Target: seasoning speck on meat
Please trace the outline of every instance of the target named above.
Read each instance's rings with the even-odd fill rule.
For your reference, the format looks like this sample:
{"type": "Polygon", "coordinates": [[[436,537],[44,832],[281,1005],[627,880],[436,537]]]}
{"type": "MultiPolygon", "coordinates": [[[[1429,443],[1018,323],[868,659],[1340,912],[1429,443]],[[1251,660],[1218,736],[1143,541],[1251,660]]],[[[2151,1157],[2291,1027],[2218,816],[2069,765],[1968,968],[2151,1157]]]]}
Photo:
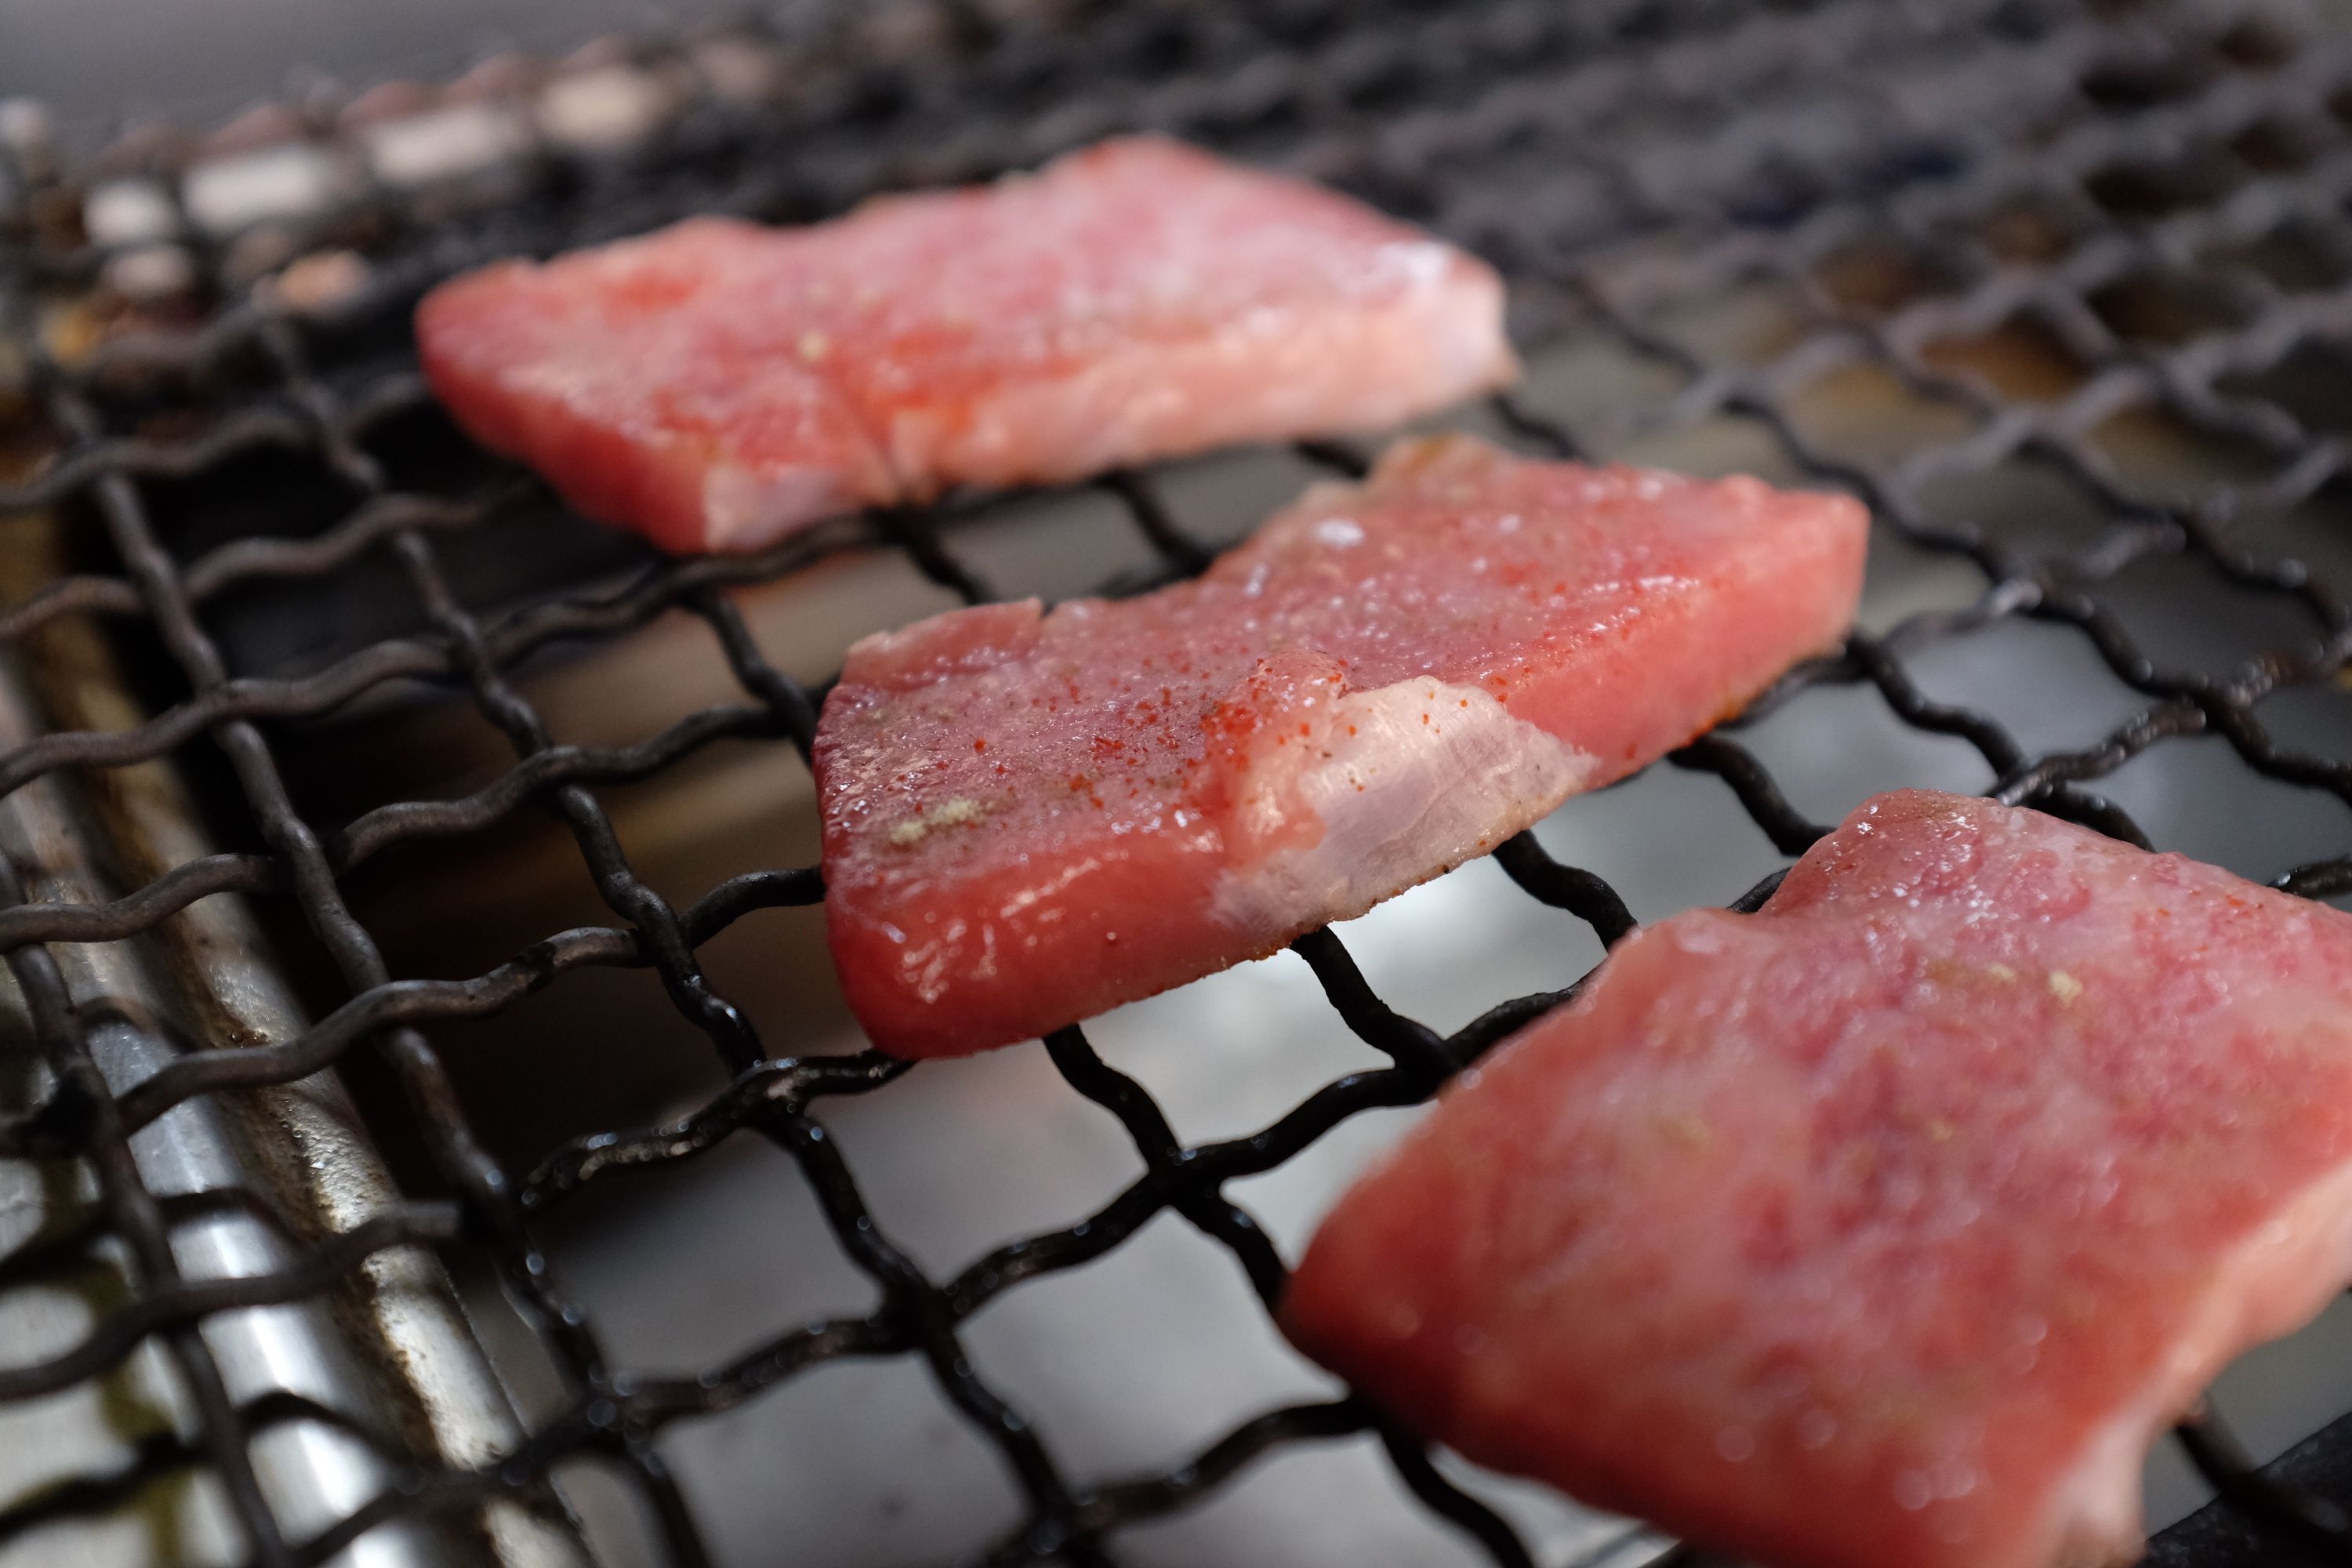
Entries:
{"type": "Polygon", "coordinates": [[[875,199],[841,219],[790,230],[708,217],[545,262],[503,261],[442,285],[419,306],[417,330],[425,374],[450,412],[480,441],[537,467],[578,509],[680,551],[754,549],[811,521],[860,506],[924,500],[948,485],[1048,482],[1236,442],[1381,429],[1510,379],[1516,367],[1503,335],[1501,281],[1483,262],[1331,191],[1234,165],[1172,142],[1138,137],[1108,142],[983,187],[875,199]]]}
{"type": "Polygon", "coordinates": [[[1926,792],[1879,795],[1806,854],[1757,916],[1691,910],[1627,938],[1570,1004],[1501,1045],[1326,1219],[1287,1289],[1284,1324],[1299,1345],[1438,1441],[1757,1563],[1790,1568],[2063,1568],[2127,1560],[2140,1549],[2139,1474],[2147,1446],[2238,1351],[2301,1325],[2352,1280],[2352,917],[2172,855],[2153,855],[2037,813],[1926,792]]]}
{"type": "Polygon", "coordinates": [[[1314,926],[1348,917],[1496,845],[1580,791],[1629,773],[1744,704],[1797,658],[1835,646],[1859,595],[1866,517],[1845,497],[1778,492],[1752,479],[1702,482],[1626,469],[1528,461],[1458,436],[1398,445],[1362,484],[1317,486],[1201,577],[1130,601],[996,605],[949,614],[855,646],[824,710],[816,742],[830,942],[849,1002],[877,1045],[903,1055],[950,1055],[1008,1044],[1273,951],[1314,926]]]}

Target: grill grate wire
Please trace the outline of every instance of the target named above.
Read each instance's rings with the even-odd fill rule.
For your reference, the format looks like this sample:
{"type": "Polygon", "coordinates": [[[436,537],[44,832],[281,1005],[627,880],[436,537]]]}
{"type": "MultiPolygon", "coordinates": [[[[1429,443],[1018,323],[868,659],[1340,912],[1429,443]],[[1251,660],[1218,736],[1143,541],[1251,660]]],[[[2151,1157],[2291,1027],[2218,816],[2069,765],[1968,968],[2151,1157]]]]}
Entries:
{"type": "MultiPolygon", "coordinates": [[[[1164,1211],[1231,1252],[1270,1310],[1285,1267],[1271,1240],[1223,1190],[1274,1168],[1350,1116],[1423,1100],[1567,992],[1505,1000],[1443,1037],[1391,1009],[1337,936],[1319,931],[1294,945],[1349,1029],[1388,1059],[1325,1086],[1253,1136],[1187,1147],[1140,1083],[1106,1064],[1079,1026],[1044,1043],[1070,1089],[1118,1117],[1145,1173],[1080,1225],[1006,1241],[949,1279],[929,1278],[877,1224],[818,1113],[824,1100],[883,1091],[912,1069],[877,1054],[774,1059],[751,1019],[711,988],[696,951],[761,909],[817,903],[815,868],[749,869],[680,907],[634,871],[596,787],[648,777],[726,738],[796,749],[804,760],[822,694],[771,663],[730,590],[857,551],[898,550],[930,581],[971,603],[997,597],[955,537],[1001,503],[959,500],[838,523],[748,558],[649,561],[618,592],[567,594],[478,613],[446,545],[540,496],[511,473],[461,496],[400,489],[368,440],[385,423],[430,405],[406,354],[352,353],[361,328],[397,320],[422,286],[477,260],[626,233],[692,209],[790,218],[834,210],[874,189],[965,179],[1139,124],[1269,159],[1360,191],[1473,246],[1506,268],[1524,333],[1598,338],[1675,372],[1664,401],[1570,420],[1510,394],[1487,413],[1529,449],[1566,457],[1731,416],[1755,421],[1812,481],[1851,488],[1870,503],[1883,535],[1971,563],[1985,584],[1971,604],[1922,613],[1794,671],[1747,715],[1672,756],[1673,766],[1718,775],[1777,850],[1790,857],[1825,831],[1806,818],[1740,733],[1801,692],[1864,687],[1904,724],[1974,749],[2001,801],[2032,804],[2145,845],[2137,822],[2089,787],[2154,745],[2218,735],[2254,773],[2352,804],[2352,764],[2281,743],[2256,709],[2273,693],[2326,684],[2352,657],[2352,604],[2319,571],[2243,541],[2247,521],[2273,518],[2319,497],[2352,463],[2344,435],[2226,383],[2311,353],[2352,374],[2352,281],[2288,283],[2213,252],[2292,235],[2352,280],[2352,37],[2284,5],[1986,4],[1612,6],[1580,20],[1499,0],[1453,6],[1299,3],[1243,16],[1179,5],[944,6],[877,54],[855,16],[761,36],[800,74],[790,100],[680,108],[652,153],[542,153],[488,206],[362,181],[319,220],[320,234],[355,234],[371,258],[369,281],[324,312],[302,312],[242,277],[238,248],[182,213],[184,240],[216,307],[63,353],[21,333],[28,359],[21,425],[57,442],[31,477],[0,485],[0,510],[71,509],[96,517],[113,563],[60,578],[0,614],[0,640],[21,647],[60,616],[142,623],[163,643],[186,693],[134,729],[50,732],[0,756],[0,785],[167,757],[208,740],[225,754],[260,848],[195,858],[110,903],[30,903],[5,873],[0,939],[37,1026],[54,1087],[44,1104],[0,1125],[0,1157],[90,1163],[101,1180],[104,1229],[130,1243],[136,1287],[84,1343],[55,1359],[0,1369],[0,1404],[62,1390],[113,1364],[152,1336],[166,1344],[194,1393],[198,1430],[143,1449],[136,1471],[0,1511],[0,1542],[59,1512],[96,1511],[169,1471],[215,1472],[264,1568],[322,1563],[363,1532],[411,1511],[537,1488],[556,1463],[588,1457],[633,1477],[682,1564],[710,1558],[655,1438],[673,1423],[720,1415],[821,1363],[903,1355],[994,1447],[1023,1491],[1027,1515],[986,1563],[1113,1561],[1108,1538],[1199,1500],[1277,1448],[1347,1434],[1377,1434],[1404,1486],[1501,1564],[1532,1562],[1528,1547],[1424,1447],[1352,1396],[1272,1410],[1160,1475],[1081,1481],[963,1352],[961,1324],[1022,1282],[1102,1258],[1164,1211]],[[239,1409],[196,1327],[211,1313],[310,1296],[378,1251],[460,1232],[494,1260],[565,1384],[565,1407],[501,1463],[452,1469],[410,1457],[394,1488],[302,1540],[287,1540],[254,1478],[246,1447],[283,1405],[239,1409]],[[794,1325],[696,1378],[646,1378],[615,1363],[540,1250],[542,1226],[575,1194],[742,1135],[788,1152],[821,1204],[836,1242],[880,1290],[866,1314],[794,1325]],[[131,1158],[127,1138],[198,1096],[289,1083],[365,1047],[388,1060],[456,1205],[415,1205],[319,1244],[294,1268],[234,1281],[183,1279],[165,1215],[131,1158]],[[599,965],[650,968],[734,1078],[726,1091],[677,1124],[584,1137],[525,1173],[484,1149],[425,1030],[498,1013],[571,973],[599,965]],[[299,914],[341,973],[349,997],[294,1039],[183,1054],[147,1079],[110,1093],[91,1066],[48,949],[151,932],[196,900],[225,891],[282,901],[299,914]],[[551,812],[575,842],[614,923],[560,932],[467,981],[398,979],[344,900],[355,868],[401,843],[488,832],[528,805],[551,812]],[[340,826],[306,819],[279,769],[282,723],[422,679],[457,694],[510,746],[513,765],[470,796],[383,805],[340,826]],[[743,700],[700,710],[621,748],[561,742],[508,673],[554,642],[595,643],[682,609],[708,629],[743,700]],[[2143,700],[2105,735],[2074,751],[2037,751],[1992,714],[1937,701],[1907,665],[1923,651],[2014,618],[2065,629],[2143,700]],[[240,673],[207,626],[205,607],[242,584],[329,579],[366,559],[390,562],[422,617],[416,626],[295,676],[240,673]],[[2149,654],[2101,595],[2137,562],[2176,557],[2220,584],[2295,605],[2308,635],[2224,673],[2171,668],[2149,654]],[[310,538],[242,537],[176,560],[159,521],[157,486],[277,447],[310,454],[355,499],[310,538]],[[1936,483],[2012,462],[2048,464],[2097,504],[2107,526],[2067,554],[1956,522],[1924,500],[1936,483]],[[1793,407],[1822,377],[1859,365],[1966,416],[1958,437],[1861,460],[1822,441],[1793,407]],[[2151,496],[2097,434],[2117,414],[2144,410],[2254,455],[2252,476],[2151,496]],[[1678,308],[1764,282],[1787,291],[1803,315],[1794,343],[1757,363],[1722,363],[1663,325],[1678,308]],[[2053,339],[2081,371],[2063,395],[2028,402],[1936,345],[2023,320],[2053,339]],[[2224,323],[2171,342],[2121,334],[2094,303],[2101,290],[2150,280],[2195,297],[2224,323]],[[1934,284],[1890,310],[1855,304],[1824,279],[1861,245],[1894,247],[1934,284]],[[2028,205],[2053,239],[2022,258],[1987,237],[1996,219],[2028,205]],[[198,417],[173,434],[123,433],[145,398],[198,417]],[[2141,179],[2151,216],[2118,211],[2116,171],[2141,179]]],[[[115,255],[54,220],[84,175],[15,175],[27,195],[0,252],[0,306],[78,293],[107,275],[115,255]]],[[[2188,1454],[2259,1539],[2352,1557],[2334,1503],[2253,1469],[2210,1417],[2183,1429],[2188,1454]]],[[[1595,874],[1556,860],[1524,833],[1498,855],[1513,883],[1610,942],[1633,927],[1623,899],[1595,874]]],[[[1108,477],[1156,565],[1117,592],[1199,571],[1210,548],[1183,530],[1148,471],[1108,477]]],[[[2352,856],[2320,855],[2276,879],[2314,897],[2352,892],[2352,856]]],[[[1359,469],[1351,447],[1307,443],[1300,453],[1338,472],[1359,469]]],[[[683,58],[681,42],[646,45],[639,64],[683,58]]]]}

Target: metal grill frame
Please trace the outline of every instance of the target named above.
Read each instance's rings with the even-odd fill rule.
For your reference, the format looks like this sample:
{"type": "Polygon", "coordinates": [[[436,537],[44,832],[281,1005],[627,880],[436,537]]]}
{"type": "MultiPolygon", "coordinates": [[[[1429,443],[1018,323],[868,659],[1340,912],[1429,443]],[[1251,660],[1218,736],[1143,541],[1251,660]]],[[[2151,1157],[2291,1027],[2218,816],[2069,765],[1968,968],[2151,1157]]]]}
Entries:
{"type": "MultiPolygon", "coordinates": [[[[772,1060],[751,1021],[705,983],[696,948],[751,910],[821,900],[816,868],[751,869],[677,909],[635,877],[594,786],[646,777],[724,737],[809,748],[821,696],[768,662],[728,594],[846,551],[893,549],[968,603],[1000,596],[955,552],[957,530],[1002,503],[989,497],[843,521],[752,556],[653,563],[618,593],[564,595],[487,617],[464,608],[439,542],[515,502],[513,483],[462,498],[392,491],[366,441],[375,425],[430,401],[404,364],[353,385],[319,342],[474,261],[630,233],[695,209],[787,219],[835,210],[872,190],[969,180],[1118,130],[1150,127],[1260,155],[1402,207],[1497,262],[1541,334],[1598,333],[1683,375],[1669,400],[1576,427],[1507,394],[1489,411],[1534,451],[1572,457],[1727,414],[1756,419],[1805,474],[1863,496],[1882,529],[1979,569],[1984,593],[1796,669],[1746,715],[1669,759],[1722,778],[1779,852],[1796,856],[1820,836],[1737,735],[1799,691],[1866,684],[1906,726],[1966,741],[1997,776],[1991,794],[2147,843],[2126,813],[2082,787],[2174,736],[2219,734],[2256,773],[2352,803],[2352,764],[2275,744],[2253,710],[2272,692],[2334,679],[2352,656],[2352,602],[2300,563],[2250,553],[2235,527],[2305,501],[2352,467],[2346,438],[2216,384],[2309,349],[2352,365],[2352,283],[2301,292],[2205,252],[2294,226],[2319,236],[2352,278],[2352,40],[2280,4],[1990,0],[1917,9],[1822,0],[1746,16],[1721,4],[1605,5],[1574,17],[1512,0],[1446,7],[1306,0],[1235,16],[1183,5],[1041,3],[841,12],[749,35],[792,73],[793,90],[746,104],[700,86],[676,103],[648,151],[536,150],[419,189],[364,178],[293,229],[309,245],[380,218],[367,286],[319,314],[250,285],[249,257],[182,212],[174,238],[222,304],[61,353],[34,321],[35,301],[89,289],[119,258],[74,238],[61,206],[110,170],[184,174],[188,150],[138,141],[68,171],[17,145],[0,247],[0,323],[21,353],[19,427],[55,438],[45,467],[0,489],[0,511],[86,508],[100,521],[115,569],[60,578],[0,614],[0,647],[32,658],[46,627],[78,616],[145,622],[180,668],[188,695],[130,730],[58,730],[0,754],[0,797],[37,780],[162,759],[203,740],[223,750],[267,852],[205,854],[100,904],[27,902],[19,871],[0,867],[0,937],[54,1079],[46,1103],[0,1125],[0,1158],[92,1163],[136,1287],[130,1305],[63,1356],[0,1369],[0,1405],[68,1388],[159,1337],[194,1394],[197,1431],[142,1453],[137,1472],[0,1511],[0,1534],[119,1500],[152,1476],[198,1466],[220,1477],[260,1568],[318,1563],[386,1521],[537,1488],[558,1461],[593,1457],[635,1478],[678,1563],[709,1560],[654,1438],[840,1357],[914,1356],[1018,1479],[1029,1513],[983,1560],[1108,1563],[1109,1531],[1191,1504],[1282,1445],[1374,1432],[1409,1489],[1505,1565],[1533,1561],[1507,1522],[1438,1471],[1424,1445],[1355,1396],[1267,1411],[1161,1475],[1081,1485],[962,1353],[958,1324],[1020,1282],[1098,1258],[1168,1209],[1229,1249],[1270,1309],[1284,1287],[1281,1258],[1224,1184],[1271,1169],[1352,1114],[1416,1102],[1567,992],[1508,999],[1445,1037],[1388,1007],[1328,930],[1295,943],[1347,1026],[1391,1063],[1328,1084],[1255,1136],[1188,1148],[1139,1083],[1105,1064],[1075,1026],[1044,1042],[1069,1087],[1120,1119],[1146,1173],[1077,1226],[1008,1240],[948,1280],[929,1279],[875,1224],[814,1106],[885,1089],[911,1068],[880,1055],[772,1060]],[[289,1541],[256,1484],[247,1446],[277,1413],[236,1406],[196,1327],[214,1313],[310,1297],[387,1247],[460,1242],[487,1251],[567,1383],[567,1409],[497,1463],[457,1468],[400,1454],[397,1484],[327,1531],[289,1541]],[[691,1158],[738,1134],[785,1150],[882,1302],[871,1314],[800,1324],[695,1379],[647,1380],[614,1365],[539,1249],[542,1219],[588,1184],[691,1158]],[[455,1204],[404,1205],[254,1279],[184,1279],[126,1138],[189,1100],[296,1082],[364,1047],[389,1061],[455,1204]],[[424,1027],[493,1013],[584,966],[650,966],[735,1080],[682,1123],[580,1139],[518,1175],[481,1148],[424,1027]],[[118,1094],[100,1078],[50,948],[137,938],[221,892],[289,901],[341,971],[351,999],[289,1039],[190,1051],[118,1094]],[[345,904],[338,879],[393,843],[485,831],[530,805],[567,826],[616,923],[561,932],[467,981],[397,980],[345,904]],[[400,803],[322,828],[291,800],[262,723],[319,715],[404,678],[457,692],[511,743],[514,766],[469,797],[400,803]],[[562,743],[507,677],[517,659],[554,641],[612,638],[673,607],[704,623],[745,695],[619,749],[562,743]],[[2009,616],[2071,627],[2147,706],[2083,750],[2034,754],[1989,714],[1937,703],[1911,680],[1905,656],[2009,616]],[[397,563],[425,625],[296,679],[236,674],[203,619],[205,603],[240,582],[327,577],[373,552],[397,563]],[[2099,600],[2099,585],[2139,559],[2168,554],[2306,613],[2312,636],[2225,675],[2160,668],[2099,600]],[[164,548],[144,482],[200,472],[266,446],[312,452],[362,500],[315,538],[242,538],[184,563],[164,548]],[[2114,526],[2078,553],[2034,558],[1923,506],[1923,487],[2023,455],[2049,462],[2101,504],[2114,526]],[[1870,467],[1820,446],[1788,409],[1806,384],[1857,363],[1973,417],[1973,432],[1870,467]],[[2263,473],[2178,500],[2144,495],[2096,447],[2095,427],[2132,407],[2259,449],[2263,473]],[[1669,309],[1759,279],[1794,290],[1811,322],[1799,346],[1759,365],[1715,364],[1656,324],[1669,309]],[[1932,345],[2026,314],[2084,369],[2063,397],[2029,405],[1938,361],[1932,345]],[[2140,276],[2193,289],[2233,323],[2170,346],[2120,339],[2086,297],[2140,276]],[[1829,259],[1864,240],[1936,255],[1936,285],[1886,314],[1853,308],[1822,282],[1829,259]],[[2090,189],[2112,169],[2225,162],[2229,191],[2147,223],[2118,222],[2090,189]],[[119,435],[113,402],[133,385],[188,406],[257,357],[268,381],[186,434],[119,435]],[[2025,199],[2067,231],[2055,257],[2020,262],[1983,240],[1985,217],[2025,199]],[[1559,174],[1498,196],[1461,170],[1533,138],[1559,174]],[[2300,140],[2286,170],[2246,164],[2234,142],[2273,125],[2300,140]],[[1876,126],[1913,162],[1866,156],[1853,131],[1876,126]],[[489,176],[516,182],[486,206],[463,188],[489,176]],[[1792,76],[1832,104],[1775,97],[1792,76]],[[1759,213],[1754,185],[1790,185],[1759,213]]],[[[2352,1556],[2352,1528],[2336,1503],[2252,1468],[2210,1418],[2181,1429],[2187,1450],[2255,1542],[2352,1556]]],[[[1496,856],[1517,886],[1614,942],[1633,922],[1616,891],[1520,835],[1496,856]]],[[[1209,558],[1139,471],[1104,479],[1160,563],[1123,593],[1198,570],[1209,558]]],[[[291,132],[359,169],[355,120],[289,112],[291,132]]],[[[2276,885],[2315,898],[2352,892],[2352,856],[2315,858],[2276,885]]],[[[690,73],[692,39],[635,46],[635,69],[690,73]]],[[[1361,471],[1352,447],[1309,442],[1300,452],[1338,472],[1361,471]]]]}

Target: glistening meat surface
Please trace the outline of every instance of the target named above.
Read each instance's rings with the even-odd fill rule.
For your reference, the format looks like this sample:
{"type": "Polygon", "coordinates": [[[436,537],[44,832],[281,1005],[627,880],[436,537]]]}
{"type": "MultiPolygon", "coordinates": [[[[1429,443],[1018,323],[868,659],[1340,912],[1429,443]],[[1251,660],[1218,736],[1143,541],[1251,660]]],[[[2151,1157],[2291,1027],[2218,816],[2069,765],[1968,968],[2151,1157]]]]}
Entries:
{"type": "Polygon", "coordinates": [[[1836,645],[1858,598],[1867,519],[1849,498],[1779,492],[1751,479],[1703,482],[1627,469],[1523,460],[1465,437],[1393,447],[1362,485],[1318,485],[1199,579],[1129,601],[999,605],[954,613],[857,644],[824,708],[816,744],[830,943],[850,1003],[877,1045],[905,1055],[950,1055],[1011,1043],[1275,950],[1309,928],[1347,917],[1496,845],[1575,794],[1630,773],[1743,705],[1796,659],[1836,645]]]}
{"type": "Polygon", "coordinates": [[[1509,379],[1516,368],[1502,332],[1502,285],[1485,264],[1336,193],[1232,164],[1172,142],[1142,137],[1108,142],[983,187],[876,199],[839,220],[788,230],[711,217],[541,263],[504,261],[444,284],[419,306],[417,330],[425,374],[447,407],[480,441],[535,466],[583,512],[637,529],[670,550],[751,549],[822,517],[867,504],[922,500],[949,485],[1052,481],[1239,441],[1381,429],[1509,379]]]}
{"type": "Polygon", "coordinates": [[[1762,1562],[1794,1568],[2036,1568],[2129,1558],[2140,1544],[2138,1475],[2147,1445],[2236,1351],[2303,1323],[2352,1278],[2352,917],[2178,857],[2151,855],[2037,813],[1907,791],[1876,797],[1805,856],[1759,915],[1689,911],[1622,942],[1574,1002],[1504,1043],[1323,1223],[1289,1289],[1285,1324],[1302,1347],[1462,1453],[1762,1562]]]}

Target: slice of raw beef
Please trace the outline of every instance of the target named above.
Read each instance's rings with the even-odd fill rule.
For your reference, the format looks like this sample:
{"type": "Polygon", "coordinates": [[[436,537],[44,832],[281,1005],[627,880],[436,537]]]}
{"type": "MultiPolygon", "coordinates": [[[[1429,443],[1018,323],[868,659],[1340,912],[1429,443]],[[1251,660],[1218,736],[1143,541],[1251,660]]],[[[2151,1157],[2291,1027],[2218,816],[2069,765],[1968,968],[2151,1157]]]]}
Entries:
{"type": "Polygon", "coordinates": [[[1053,481],[1235,442],[1380,429],[1510,379],[1499,279],[1480,261],[1333,192],[1229,163],[1178,143],[1145,137],[1108,142],[983,187],[878,199],[835,221],[787,230],[711,217],[541,263],[504,261],[444,284],[420,305],[416,327],[426,375],[451,413],[483,443],[532,464],[584,513],[633,527],[671,550],[751,549],[812,521],[861,505],[925,499],[949,485],[1053,481]]]}
{"type": "Polygon", "coordinates": [[[2152,855],[2034,812],[1906,791],[1874,798],[1805,856],[1759,915],[1688,911],[1622,942],[1571,1005],[1528,1026],[1478,1068],[1324,1221],[1287,1292],[1285,1323],[1297,1343],[1430,1435],[1478,1461],[1530,1476],[1759,1562],[1801,1568],[2050,1568],[2128,1560],[2140,1547],[2139,1469],[2148,1442],[2239,1350],[2301,1325],[2352,1279],[2352,917],[2172,855],[2152,855]]]}
{"type": "Polygon", "coordinates": [[[824,707],[816,745],[830,941],[849,1001],[877,1045],[902,1055],[952,1055],[1017,1041],[1276,949],[1491,848],[1578,792],[1629,773],[1742,706],[1795,660],[1837,644],[1858,598],[1867,519],[1850,498],[1777,491],[1749,478],[1706,483],[1641,471],[1528,460],[1459,437],[1399,444],[1361,485],[1318,485],[1197,580],[1123,602],[1018,603],[956,612],[857,644],[824,707]]]}

